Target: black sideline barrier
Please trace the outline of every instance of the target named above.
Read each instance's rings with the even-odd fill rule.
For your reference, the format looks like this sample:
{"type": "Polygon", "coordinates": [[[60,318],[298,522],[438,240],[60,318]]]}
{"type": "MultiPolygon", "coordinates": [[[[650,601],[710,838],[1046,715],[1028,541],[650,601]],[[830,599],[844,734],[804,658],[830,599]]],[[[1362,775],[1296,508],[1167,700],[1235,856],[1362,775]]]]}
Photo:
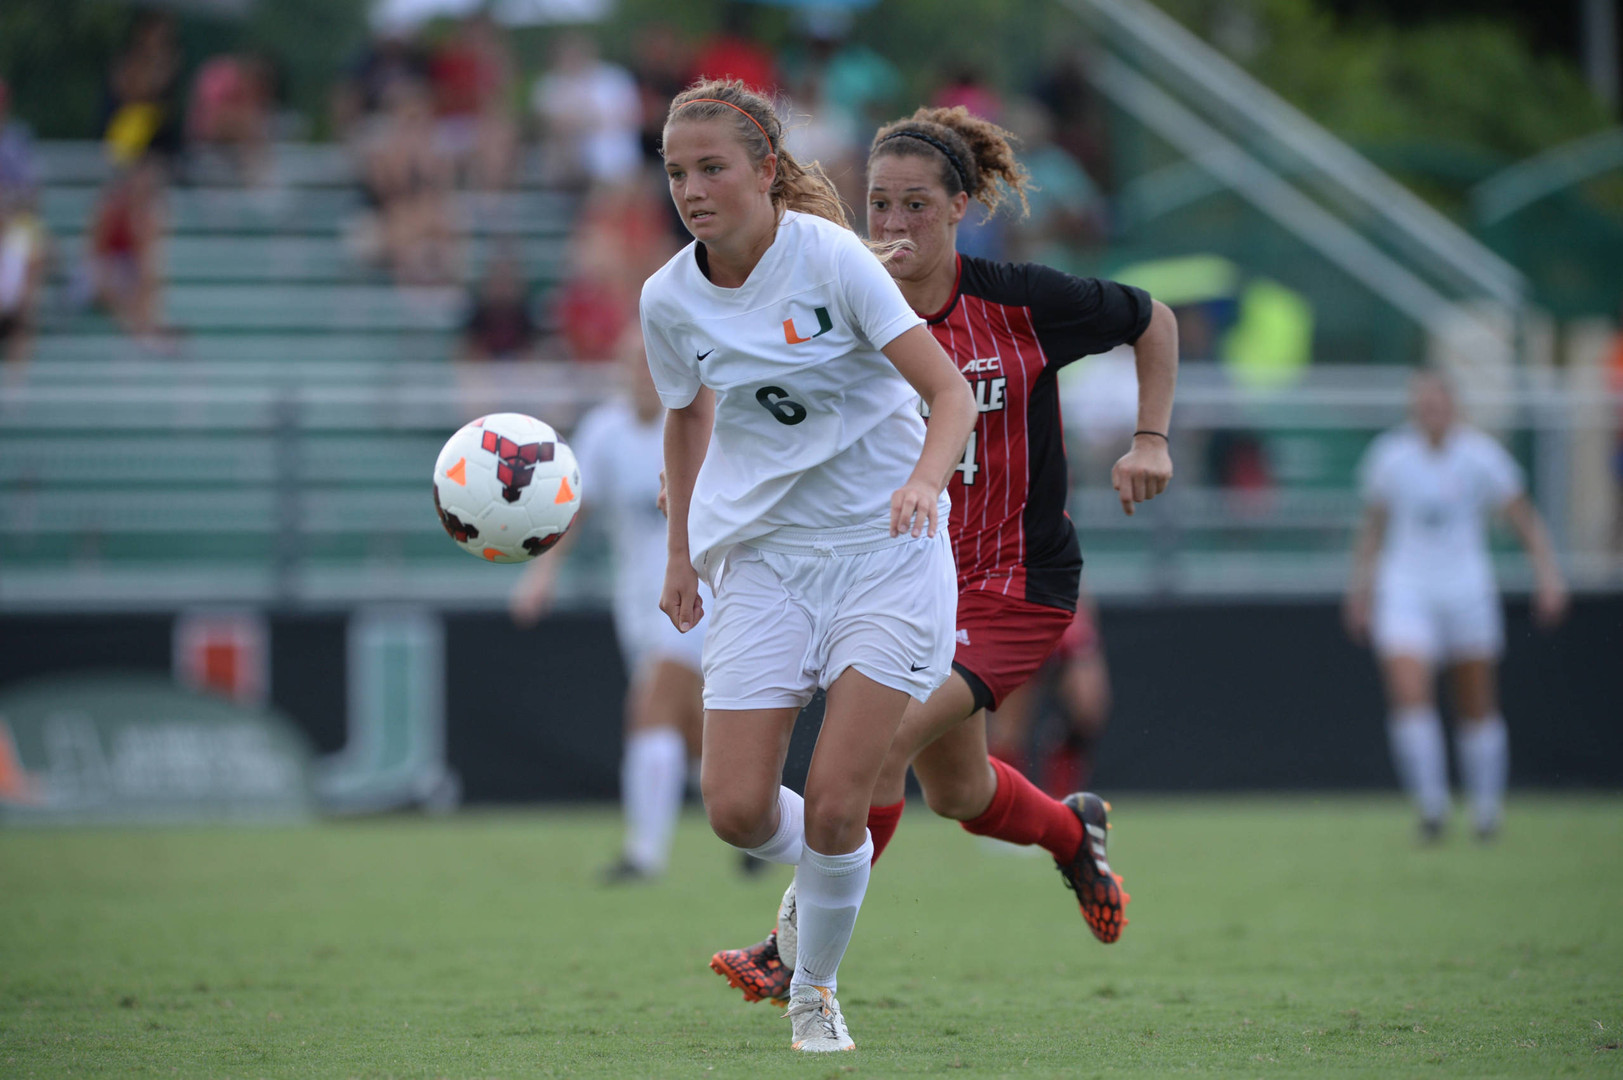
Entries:
{"type": "MultiPolygon", "coordinates": [[[[1095,784],[1102,789],[1176,792],[1392,788],[1380,693],[1371,655],[1346,641],[1332,603],[1196,604],[1106,607],[1101,620],[1115,695],[1113,717],[1100,752],[1095,784]]],[[[608,616],[596,613],[564,614],[522,632],[495,612],[445,616],[447,753],[469,804],[612,799],[617,789],[624,676],[608,616]]],[[[1550,634],[1533,629],[1525,601],[1507,605],[1508,654],[1502,669],[1502,696],[1513,745],[1513,785],[1537,787],[1623,788],[1623,596],[1578,599],[1565,625],[1550,634]]],[[[35,676],[85,670],[171,671],[172,619],[162,615],[0,616],[0,689],[35,676]]],[[[272,615],[271,702],[303,726],[319,753],[339,750],[345,736],[345,621],[342,615],[272,615]]],[[[819,702],[803,718],[787,768],[792,783],[804,775],[819,702]]]]}

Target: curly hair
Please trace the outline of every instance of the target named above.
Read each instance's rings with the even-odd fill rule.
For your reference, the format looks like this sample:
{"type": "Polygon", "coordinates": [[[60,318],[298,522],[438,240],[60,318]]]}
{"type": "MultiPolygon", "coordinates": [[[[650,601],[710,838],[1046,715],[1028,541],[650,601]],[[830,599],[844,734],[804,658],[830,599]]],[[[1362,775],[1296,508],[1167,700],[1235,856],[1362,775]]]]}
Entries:
{"type": "Polygon", "coordinates": [[[746,87],[741,80],[699,80],[673,98],[664,124],[668,128],[676,120],[724,120],[732,123],[753,164],[758,165],[771,153],[777,156],[777,173],[769,193],[774,206],[818,216],[850,229],[850,220],[834,185],[817,162],[802,164],[782,145],[783,126],[770,101],[746,87]]]}
{"type": "Polygon", "coordinates": [[[998,125],[969,113],[962,105],[950,108],[921,107],[908,117],[880,127],[870,147],[869,162],[883,155],[922,157],[940,162],[939,179],[950,196],[965,192],[985,206],[990,216],[1011,196],[1019,200],[1022,216],[1030,212],[1026,192],[1032,188],[1028,171],[1017,159],[1012,145],[1016,137],[998,125]]]}

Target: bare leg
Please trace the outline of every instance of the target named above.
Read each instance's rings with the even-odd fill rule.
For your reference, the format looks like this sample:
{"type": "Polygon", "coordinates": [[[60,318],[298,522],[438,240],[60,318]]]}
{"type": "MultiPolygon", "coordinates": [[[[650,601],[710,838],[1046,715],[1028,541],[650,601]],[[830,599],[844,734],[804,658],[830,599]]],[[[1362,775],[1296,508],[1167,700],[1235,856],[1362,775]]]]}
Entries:
{"type": "Polygon", "coordinates": [[[744,710],[706,710],[704,720],[701,784],[708,820],[717,836],[734,847],[755,848],[769,840],[779,827],[778,802],[783,764],[798,709],[792,708],[744,710]]]}
{"type": "Polygon", "coordinates": [[[909,765],[919,751],[975,714],[974,695],[965,679],[955,670],[926,702],[910,701],[887,753],[872,795],[873,805],[889,805],[904,799],[906,775],[909,765]]]}
{"type": "Polygon", "coordinates": [[[830,854],[850,852],[863,844],[868,810],[886,754],[894,741],[911,701],[906,692],[882,685],[850,667],[829,688],[824,720],[806,781],[807,844],[815,850],[830,854]]]}

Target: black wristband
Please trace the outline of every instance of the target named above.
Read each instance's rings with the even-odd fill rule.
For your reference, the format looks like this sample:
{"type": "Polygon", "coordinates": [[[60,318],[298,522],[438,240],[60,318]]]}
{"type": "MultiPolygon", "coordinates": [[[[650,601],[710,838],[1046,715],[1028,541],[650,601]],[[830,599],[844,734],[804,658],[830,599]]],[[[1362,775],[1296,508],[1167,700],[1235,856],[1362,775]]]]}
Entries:
{"type": "Polygon", "coordinates": [[[1170,442],[1166,434],[1159,432],[1146,430],[1134,431],[1134,437],[1141,435],[1149,435],[1159,437],[1168,442],[1170,442]]]}

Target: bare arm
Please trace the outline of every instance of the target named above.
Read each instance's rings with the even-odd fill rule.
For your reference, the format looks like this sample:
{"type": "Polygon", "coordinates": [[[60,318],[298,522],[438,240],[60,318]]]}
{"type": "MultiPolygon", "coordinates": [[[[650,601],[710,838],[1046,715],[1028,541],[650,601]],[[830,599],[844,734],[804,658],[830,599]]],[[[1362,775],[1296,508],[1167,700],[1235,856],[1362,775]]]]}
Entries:
{"type": "Polygon", "coordinates": [[[1350,637],[1361,643],[1367,640],[1372,599],[1374,565],[1383,543],[1387,522],[1387,507],[1381,503],[1370,503],[1366,507],[1355,542],[1353,564],[1343,608],[1344,625],[1350,637]]]}
{"type": "Polygon", "coordinates": [[[922,324],[904,332],[881,350],[920,395],[928,409],[930,420],[918,462],[907,482],[892,497],[891,536],[911,529],[912,536],[935,535],[938,527],[937,500],[961,457],[978,415],[973,394],[966,380],[932,335],[922,324]]]}
{"type": "Polygon", "coordinates": [[[1568,603],[1567,591],[1546,526],[1528,497],[1524,494],[1513,498],[1504,508],[1505,516],[1527,553],[1534,567],[1536,587],[1535,596],[1535,615],[1543,626],[1554,626],[1564,617],[1568,603]]]}
{"type": "Polygon", "coordinates": [[[713,391],[702,387],[693,401],[682,409],[667,409],[664,430],[664,462],[668,552],[667,573],[660,606],[681,632],[688,632],[704,615],[698,592],[698,576],[691,564],[688,523],[692,495],[699,471],[703,463],[713,427],[715,403],[713,391]]]}
{"type": "Polygon", "coordinates": [[[509,596],[509,613],[514,623],[521,627],[533,626],[552,605],[559,569],[579,539],[579,526],[587,511],[584,505],[578,511],[569,529],[559,541],[543,555],[532,560],[514,586],[509,596]]]}
{"type": "Polygon", "coordinates": [[[1135,503],[1146,501],[1165,491],[1173,473],[1168,440],[1178,368],[1178,327],[1172,310],[1159,301],[1152,301],[1152,316],[1149,324],[1134,346],[1139,395],[1136,431],[1160,434],[1136,434],[1129,452],[1117,461],[1112,470],[1112,482],[1126,514],[1133,515],[1135,503]]]}

